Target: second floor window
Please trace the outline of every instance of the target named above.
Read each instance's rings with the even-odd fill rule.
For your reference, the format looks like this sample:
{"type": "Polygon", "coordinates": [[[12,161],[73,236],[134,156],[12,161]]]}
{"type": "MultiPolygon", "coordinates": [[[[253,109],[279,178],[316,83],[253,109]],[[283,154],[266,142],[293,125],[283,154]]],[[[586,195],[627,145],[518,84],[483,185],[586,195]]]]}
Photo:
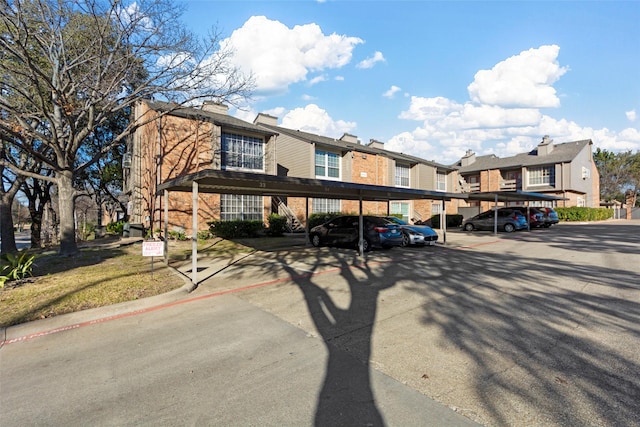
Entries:
{"type": "Polygon", "coordinates": [[[264,143],[262,139],[248,136],[228,133],[222,133],[221,148],[221,164],[224,169],[242,169],[264,171],[264,143]]]}
{"type": "Polygon", "coordinates": [[[529,168],[527,173],[528,177],[528,186],[545,185],[554,185],[554,171],[553,167],[538,167],[534,168],[529,168]]]}
{"type": "Polygon", "coordinates": [[[317,150],[315,154],[315,174],[317,178],[334,179],[340,179],[340,158],[338,154],[317,150]]]}
{"type": "Polygon", "coordinates": [[[446,191],[447,187],[446,184],[446,180],[447,176],[445,173],[437,172],[436,175],[436,190],[439,191],[446,191]]]}
{"type": "Polygon", "coordinates": [[[409,187],[410,183],[409,178],[410,174],[410,170],[409,166],[404,165],[396,164],[395,169],[395,185],[399,187],[409,187]]]}

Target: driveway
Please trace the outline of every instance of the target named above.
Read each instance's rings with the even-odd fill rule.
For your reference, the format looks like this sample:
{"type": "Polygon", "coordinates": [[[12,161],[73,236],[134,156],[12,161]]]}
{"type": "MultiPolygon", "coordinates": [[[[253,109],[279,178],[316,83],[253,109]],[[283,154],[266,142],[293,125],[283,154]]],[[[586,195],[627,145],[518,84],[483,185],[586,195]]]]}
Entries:
{"type": "MultiPolygon", "coordinates": [[[[259,252],[231,262],[208,261],[199,277],[209,277],[194,293],[123,311],[124,315],[96,323],[68,320],[69,330],[38,335],[35,331],[48,329],[45,323],[9,329],[8,337],[20,338],[0,349],[0,424],[193,425],[459,425],[598,426],[640,425],[640,225],[640,221],[614,221],[591,224],[564,224],[547,229],[507,234],[449,232],[445,246],[374,251],[360,258],[352,249],[306,248],[259,252]]],[[[100,320],[100,313],[86,313],[100,320]]]]}

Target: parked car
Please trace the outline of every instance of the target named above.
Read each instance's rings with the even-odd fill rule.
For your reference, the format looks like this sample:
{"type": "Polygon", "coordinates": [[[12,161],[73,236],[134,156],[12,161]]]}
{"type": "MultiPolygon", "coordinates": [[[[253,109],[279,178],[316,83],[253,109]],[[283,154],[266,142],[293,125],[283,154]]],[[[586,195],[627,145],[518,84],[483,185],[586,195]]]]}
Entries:
{"type": "MultiPolygon", "coordinates": [[[[311,228],[309,237],[312,245],[316,247],[324,245],[344,245],[358,247],[359,235],[359,216],[349,216],[337,217],[321,225],[311,228]]],[[[395,246],[402,246],[403,242],[403,235],[400,225],[390,223],[389,221],[381,217],[371,216],[363,216],[363,250],[368,251],[373,247],[378,247],[387,248],[395,246]]]]}
{"type": "Polygon", "coordinates": [[[511,207],[501,208],[498,210],[519,210],[526,218],[527,208],[529,212],[529,223],[531,228],[537,228],[545,226],[544,215],[537,207],[517,206],[509,206],[511,207]]]}
{"type": "Polygon", "coordinates": [[[559,218],[557,213],[553,208],[549,207],[541,207],[538,209],[540,209],[544,216],[544,225],[545,227],[549,227],[559,222],[559,218]]]}
{"type": "Polygon", "coordinates": [[[413,225],[403,220],[393,216],[383,217],[391,222],[400,225],[403,235],[403,241],[402,246],[415,245],[435,245],[438,239],[438,234],[430,227],[426,225],[413,225]]]}
{"type": "MultiPolygon", "coordinates": [[[[502,209],[498,211],[497,223],[498,229],[507,232],[512,232],[516,230],[527,229],[527,220],[520,210],[512,209],[502,209]]],[[[493,230],[495,223],[495,210],[486,211],[471,218],[463,221],[462,227],[465,231],[482,230],[493,230]]]]}

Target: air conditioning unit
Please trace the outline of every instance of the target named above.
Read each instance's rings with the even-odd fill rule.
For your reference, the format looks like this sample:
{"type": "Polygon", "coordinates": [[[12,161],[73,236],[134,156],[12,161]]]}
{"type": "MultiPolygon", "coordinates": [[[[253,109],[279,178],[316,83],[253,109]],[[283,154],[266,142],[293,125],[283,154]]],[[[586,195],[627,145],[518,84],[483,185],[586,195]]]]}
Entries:
{"type": "Polygon", "coordinates": [[[582,167],[582,179],[585,180],[589,178],[590,178],[590,169],[586,168],[587,167],[582,167]]]}

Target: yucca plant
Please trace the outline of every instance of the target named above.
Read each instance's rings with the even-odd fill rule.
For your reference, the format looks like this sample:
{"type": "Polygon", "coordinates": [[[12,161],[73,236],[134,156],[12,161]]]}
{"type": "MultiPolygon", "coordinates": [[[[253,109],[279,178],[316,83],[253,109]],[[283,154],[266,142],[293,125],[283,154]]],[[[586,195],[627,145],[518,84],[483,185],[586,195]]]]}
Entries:
{"type": "Polygon", "coordinates": [[[5,283],[9,281],[18,280],[32,275],[32,269],[35,259],[35,255],[31,255],[24,251],[18,255],[10,253],[3,254],[0,258],[0,264],[2,264],[0,278],[0,288],[4,287],[5,283]]]}

